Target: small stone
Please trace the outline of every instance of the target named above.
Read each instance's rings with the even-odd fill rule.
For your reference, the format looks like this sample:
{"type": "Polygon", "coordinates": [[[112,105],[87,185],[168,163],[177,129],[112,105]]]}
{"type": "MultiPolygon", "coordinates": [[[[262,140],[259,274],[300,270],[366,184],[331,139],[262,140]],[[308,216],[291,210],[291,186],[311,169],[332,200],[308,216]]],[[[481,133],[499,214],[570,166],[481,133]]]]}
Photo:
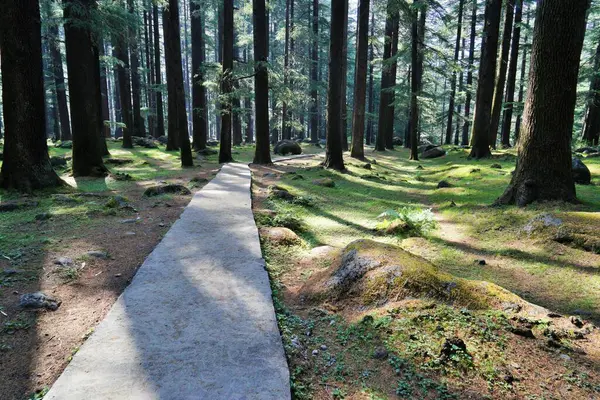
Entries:
{"type": "Polygon", "coordinates": [[[326,351],[328,347],[327,346],[323,344],[323,345],[320,346],[320,348],[322,351],[326,351]]]}
{"type": "Polygon", "coordinates": [[[125,219],[120,221],[121,224],[130,224],[138,222],[140,219],[140,217],[135,217],[137,218],[129,219],[125,219]]]}
{"type": "Polygon", "coordinates": [[[101,259],[108,259],[108,253],[101,251],[88,251],[86,254],[91,257],[93,257],[101,259]]]}
{"type": "Polygon", "coordinates": [[[483,259],[479,260],[475,260],[475,264],[476,263],[481,266],[485,266],[487,264],[485,260],[483,259]]]}
{"type": "Polygon", "coordinates": [[[490,165],[490,168],[499,169],[500,169],[503,167],[499,164],[495,163],[495,164],[490,165]]]}
{"type": "Polygon", "coordinates": [[[53,311],[57,310],[61,304],[61,301],[58,300],[41,292],[36,292],[34,293],[25,294],[20,297],[19,304],[20,307],[26,309],[47,309],[53,311]]]}
{"type": "Polygon", "coordinates": [[[331,320],[329,324],[331,326],[333,326],[335,324],[335,320],[331,320]]]}
{"type": "Polygon", "coordinates": [[[60,257],[54,261],[54,264],[59,265],[65,267],[71,266],[73,264],[73,260],[71,258],[67,257],[60,257]]]}
{"type": "Polygon", "coordinates": [[[127,231],[129,232],[125,232],[124,235],[125,236],[135,236],[136,234],[136,233],[132,231],[127,231]]]}
{"type": "Polygon", "coordinates": [[[508,330],[514,334],[521,337],[535,339],[535,336],[530,328],[522,327],[513,327],[508,330]]]}
{"type": "Polygon", "coordinates": [[[571,359],[571,357],[566,354],[562,354],[562,353],[557,357],[560,359],[564,361],[570,361],[571,359]]]}
{"type": "Polygon", "coordinates": [[[582,328],[584,325],[583,321],[578,317],[572,316],[571,315],[570,320],[571,323],[579,328],[582,328]]]}
{"type": "Polygon", "coordinates": [[[383,360],[387,358],[389,354],[388,350],[384,347],[381,346],[376,348],[373,353],[373,357],[374,359],[383,360]]]}
{"type": "Polygon", "coordinates": [[[452,208],[457,206],[455,202],[452,200],[451,201],[449,204],[449,207],[453,207],[452,208]]]}
{"type": "Polygon", "coordinates": [[[161,222],[161,223],[158,224],[159,227],[164,227],[165,225],[165,224],[161,222]]]}
{"type": "Polygon", "coordinates": [[[19,274],[23,272],[22,270],[12,269],[5,269],[3,272],[4,275],[6,276],[10,276],[19,274]]]}
{"type": "Polygon", "coordinates": [[[449,188],[453,186],[448,182],[444,180],[443,180],[439,182],[437,186],[438,189],[445,188],[449,188]]]}
{"type": "Polygon", "coordinates": [[[319,354],[319,350],[316,349],[312,351],[312,355],[315,356],[317,356],[319,354]]]}
{"type": "Polygon", "coordinates": [[[113,276],[117,277],[121,277],[123,275],[120,273],[118,273],[113,276]]]}
{"type": "Polygon", "coordinates": [[[362,168],[369,170],[373,169],[372,168],[372,165],[369,163],[367,163],[363,165],[362,168]]]}
{"type": "Polygon", "coordinates": [[[546,315],[550,318],[560,318],[564,317],[560,314],[553,312],[551,312],[546,315]]]}
{"type": "Polygon", "coordinates": [[[421,165],[419,165],[415,168],[418,170],[424,170],[424,167],[421,165]]]}
{"type": "Polygon", "coordinates": [[[481,169],[477,168],[473,169],[469,172],[472,173],[477,173],[481,172],[481,169]]]}

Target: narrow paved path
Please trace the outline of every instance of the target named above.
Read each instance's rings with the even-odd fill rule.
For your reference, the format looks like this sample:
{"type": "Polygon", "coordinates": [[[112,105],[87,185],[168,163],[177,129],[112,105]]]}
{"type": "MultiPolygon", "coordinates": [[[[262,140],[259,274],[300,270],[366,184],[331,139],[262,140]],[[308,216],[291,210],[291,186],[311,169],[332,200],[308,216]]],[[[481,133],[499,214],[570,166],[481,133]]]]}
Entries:
{"type": "Polygon", "coordinates": [[[286,400],[290,398],[289,373],[272,302],[269,281],[251,208],[250,186],[251,180],[249,168],[241,164],[229,164],[224,166],[217,176],[194,197],[181,216],[142,265],[133,280],[45,397],[52,400],[111,399],[235,400],[268,399],[286,400]]]}

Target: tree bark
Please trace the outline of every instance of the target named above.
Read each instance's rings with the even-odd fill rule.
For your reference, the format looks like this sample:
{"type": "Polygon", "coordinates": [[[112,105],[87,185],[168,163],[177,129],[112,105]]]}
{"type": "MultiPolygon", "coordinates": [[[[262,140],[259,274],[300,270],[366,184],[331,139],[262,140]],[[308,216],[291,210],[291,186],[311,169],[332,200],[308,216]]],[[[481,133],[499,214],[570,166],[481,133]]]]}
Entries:
{"type": "Polygon", "coordinates": [[[165,60],[167,76],[168,102],[169,106],[168,121],[168,134],[169,138],[177,138],[177,144],[181,152],[181,161],[183,167],[193,166],[193,162],[189,137],[186,110],[184,84],[182,66],[178,0],[169,0],[168,8],[163,9],[163,23],[165,39],[165,60]]]}
{"type": "MultiPolygon", "coordinates": [[[[462,127],[461,118],[462,104],[459,103],[457,107],[457,113],[455,133],[454,140],[454,145],[458,147],[460,139],[459,137],[462,127]]],[[[464,69],[461,67],[458,80],[458,88],[460,94],[465,90],[464,85],[464,69]]],[[[460,57],[461,61],[461,65],[464,64],[465,58],[465,52],[466,42],[465,38],[462,38],[461,51],[461,55],[460,57]]]]}
{"type": "Polygon", "coordinates": [[[471,143],[472,149],[469,157],[479,159],[491,156],[490,147],[490,139],[489,130],[491,122],[491,116],[494,91],[497,52],[502,0],[487,0],[483,34],[478,86],[471,139],[471,143]]]}
{"type": "Polygon", "coordinates": [[[8,189],[14,189],[24,192],[50,187],[59,186],[63,184],[52,168],[48,155],[44,114],[44,94],[40,13],[38,0],[20,0],[0,2],[0,47],[2,51],[2,60],[1,64],[5,130],[4,157],[1,172],[1,187],[8,189]]]}
{"type": "Polygon", "coordinates": [[[344,43],[347,39],[344,35],[344,25],[348,24],[344,17],[345,13],[344,11],[348,6],[348,0],[332,0],[331,6],[330,41],[329,64],[329,79],[327,112],[327,132],[326,157],[324,163],[324,167],[339,170],[344,170],[343,154],[342,149],[342,103],[340,100],[342,96],[342,86],[345,82],[345,77],[341,74],[344,50],[344,43]]]}
{"type": "MultiPolygon", "coordinates": [[[[240,85],[236,79],[232,84],[233,96],[231,100],[232,106],[232,142],[234,146],[238,146],[242,144],[242,130],[240,114],[241,112],[241,106],[239,94],[238,90],[240,85]]],[[[239,47],[235,45],[236,41],[236,36],[234,30],[234,40],[233,38],[234,46],[234,59],[237,60],[239,59],[239,47]]]]}
{"type": "Polygon", "coordinates": [[[65,4],[65,38],[67,66],[69,81],[69,94],[72,116],[73,138],[73,176],[105,176],[108,172],[103,162],[104,138],[102,134],[103,121],[101,111],[101,98],[99,52],[97,45],[98,41],[90,29],[93,23],[92,14],[96,6],[95,0],[67,0],[65,4]]]}
{"type": "Polygon", "coordinates": [[[385,144],[386,148],[391,150],[394,149],[393,143],[394,131],[395,109],[395,92],[397,68],[397,59],[399,28],[399,12],[395,11],[393,19],[393,30],[391,56],[392,62],[390,69],[389,86],[390,90],[388,95],[389,101],[389,106],[386,113],[386,121],[385,144]]]}
{"type": "Polygon", "coordinates": [[[193,122],[193,148],[196,150],[202,150],[206,148],[207,136],[207,125],[208,121],[207,116],[206,91],[204,84],[205,41],[204,36],[204,14],[201,5],[204,5],[198,0],[190,0],[191,25],[192,47],[192,100],[193,122]]]}
{"type": "Polygon", "coordinates": [[[451,82],[451,91],[449,99],[447,122],[446,129],[445,144],[451,144],[453,125],[453,120],[455,104],[457,73],[459,55],[460,49],[462,30],[463,11],[464,5],[464,0],[459,0],[458,17],[457,29],[454,53],[454,61],[451,82]]]}
{"type": "MultiPolygon", "coordinates": [[[[234,30],[234,10],[233,0],[223,0],[223,56],[223,76],[221,84],[221,92],[224,97],[230,98],[233,90],[232,79],[233,70],[234,30]]],[[[233,161],[231,150],[232,140],[232,110],[231,99],[224,106],[221,115],[221,133],[219,159],[219,163],[225,163],[233,161]]]]}
{"type": "Polygon", "coordinates": [[[506,86],[505,104],[501,132],[501,141],[502,147],[506,148],[510,147],[510,134],[514,103],[514,95],[516,84],[516,79],[520,40],[520,35],[522,16],[522,0],[515,0],[515,13],[511,47],[510,60],[508,68],[508,74],[506,86]]]}
{"type": "Polygon", "coordinates": [[[470,38],[468,66],[466,89],[465,109],[464,121],[462,129],[462,135],[461,144],[464,146],[468,145],[469,140],[470,120],[470,114],[472,98],[473,84],[474,57],[476,33],[477,15],[477,0],[472,0],[472,11],[470,31],[470,38]]]}
{"type": "Polygon", "coordinates": [[[132,139],[133,131],[133,118],[131,106],[131,89],[130,80],[128,72],[129,68],[129,59],[126,44],[126,38],[122,35],[126,35],[126,33],[116,33],[113,41],[114,45],[114,55],[119,61],[117,66],[119,89],[121,112],[121,121],[124,125],[122,129],[123,133],[123,137],[122,148],[133,148],[133,143],[132,139]]]}
{"type": "MultiPolygon", "coordinates": [[[[115,138],[119,138],[123,136],[123,128],[119,125],[122,121],[122,116],[121,103],[120,99],[121,97],[120,93],[119,72],[119,66],[115,63],[113,70],[114,91],[113,92],[113,105],[115,116],[115,138]]],[[[112,47],[112,54],[113,58],[118,59],[114,44],[112,47]]]]}
{"type": "Polygon", "coordinates": [[[352,146],[351,157],[364,160],[364,136],[365,120],[367,72],[368,56],[368,48],[369,12],[370,0],[360,0],[359,9],[359,17],[357,25],[357,41],[355,79],[354,96],[354,105],[352,129],[352,146]]]}
{"type": "Polygon", "coordinates": [[[497,137],[501,113],[502,111],[507,71],[514,15],[514,0],[507,0],[502,43],[500,63],[498,74],[496,81],[496,86],[494,94],[490,127],[490,143],[492,148],[496,148],[497,137]]]}
{"type": "Polygon", "coordinates": [[[144,11],[144,27],[145,25],[144,33],[146,58],[147,82],[146,88],[148,105],[148,114],[147,118],[149,135],[153,137],[157,137],[156,130],[156,122],[155,115],[156,111],[155,107],[156,99],[154,87],[155,83],[154,64],[154,60],[152,52],[154,48],[153,43],[153,27],[151,13],[151,4],[149,1],[147,5],[147,10],[144,11]]]}
{"type": "Polygon", "coordinates": [[[253,21],[254,27],[253,31],[254,43],[254,62],[255,75],[254,79],[255,95],[255,108],[256,140],[255,153],[253,162],[256,164],[271,164],[269,137],[269,105],[268,88],[269,84],[267,64],[268,59],[268,25],[267,21],[265,0],[253,0],[253,21]]]}
{"type": "MultiPolygon", "coordinates": [[[[520,75],[520,85],[518,97],[518,103],[523,105],[524,96],[525,82],[527,59],[527,53],[528,35],[525,35],[523,48],[522,55],[520,75]]],[[[522,115],[522,110],[517,116],[515,126],[515,144],[516,146],[519,138],[521,125],[522,115]]],[[[526,25],[529,26],[530,16],[528,12],[526,25]]]]}
{"type": "MultiPolygon", "coordinates": [[[[110,122],[109,107],[108,87],[107,78],[108,70],[105,63],[101,60],[100,71],[101,99],[102,132],[105,138],[111,138],[111,131],[109,123],[110,122]]],[[[103,40],[99,40],[98,48],[100,57],[104,57],[104,45],[103,40]]],[[[106,149],[106,153],[103,155],[108,155],[108,149],[106,149]]]]}
{"type": "Polygon", "coordinates": [[[392,45],[394,33],[395,9],[395,4],[392,0],[388,0],[387,7],[387,12],[385,30],[385,38],[383,59],[381,81],[381,86],[379,107],[378,130],[375,147],[375,151],[385,151],[387,124],[387,112],[389,111],[390,103],[391,68],[390,58],[392,51],[392,45]]]}
{"type": "Polygon", "coordinates": [[[311,63],[311,123],[310,121],[311,143],[317,144],[319,140],[319,125],[318,106],[319,102],[318,93],[318,79],[319,57],[318,59],[319,49],[318,45],[319,43],[319,0],[313,0],[312,5],[312,33],[313,35],[312,40],[311,63]]]}
{"type": "Polygon", "coordinates": [[[153,19],[154,51],[154,59],[156,94],[156,136],[158,137],[165,136],[164,115],[162,89],[162,81],[160,43],[159,18],[159,13],[157,4],[154,1],[153,6],[153,19]]]}
{"type": "Polygon", "coordinates": [[[529,77],[530,83],[524,113],[524,124],[519,146],[517,166],[510,184],[502,196],[496,201],[500,204],[513,204],[524,206],[535,201],[555,200],[572,202],[576,200],[576,192],[572,175],[571,142],[577,91],[577,83],[580,57],[586,28],[586,15],[590,4],[589,0],[572,0],[567,8],[562,0],[545,0],[538,3],[533,39],[531,65],[529,77]]]}
{"type": "Polygon", "coordinates": [[[410,144],[411,142],[410,160],[418,160],[419,131],[420,121],[420,114],[418,98],[422,89],[423,59],[424,36],[425,30],[426,5],[419,1],[414,4],[415,10],[413,14],[413,19],[411,27],[411,69],[412,73],[411,80],[411,96],[410,119],[410,144]]]}

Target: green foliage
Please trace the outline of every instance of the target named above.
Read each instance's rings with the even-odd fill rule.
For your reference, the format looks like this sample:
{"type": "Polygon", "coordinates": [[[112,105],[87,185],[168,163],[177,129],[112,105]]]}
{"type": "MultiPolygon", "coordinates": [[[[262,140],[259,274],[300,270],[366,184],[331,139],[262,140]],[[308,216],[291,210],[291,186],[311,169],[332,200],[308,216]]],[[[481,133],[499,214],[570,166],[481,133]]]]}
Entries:
{"type": "Polygon", "coordinates": [[[391,227],[394,222],[401,221],[405,226],[402,232],[410,236],[424,236],[436,228],[436,223],[433,212],[429,209],[425,209],[408,207],[403,207],[397,210],[388,210],[379,215],[376,219],[381,220],[376,226],[376,230],[385,231],[391,227]]]}

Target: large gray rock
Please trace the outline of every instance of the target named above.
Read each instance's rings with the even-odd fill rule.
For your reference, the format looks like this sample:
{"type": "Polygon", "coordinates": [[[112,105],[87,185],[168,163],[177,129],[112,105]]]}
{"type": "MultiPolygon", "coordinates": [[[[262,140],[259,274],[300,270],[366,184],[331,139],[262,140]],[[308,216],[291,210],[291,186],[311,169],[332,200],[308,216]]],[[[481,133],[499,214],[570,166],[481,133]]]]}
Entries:
{"type": "Polygon", "coordinates": [[[591,172],[587,167],[581,160],[577,158],[572,158],[572,173],[574,182],[580,184],[587,185],[591,183],[591,172]]]}
{"type": "Polygon", "coordinates": [[[150,197],[165,194],[171,194],[190,195],[191,191],[183,185],[177,184],[162,184],[154,186],[147,188],[144,192],[144,196],[150,197]]]}
{"type": "Polygon", "coordinates": [[[155,142],[153,138],[149,137],[137,137],[135,136],[131,138],[134,144],[134,145],[142,147],[151,149],[158,148],[158,146],[155,142]]]}
{"type": "Polygon", "coordinates": [[[72,141],[62,141],[55,144],[55,147],[59,148],[68,149],[72,149],[73,146],[72,141]]]}
{"type": "Polygon", "coordinates": [[[325,284],[328,287],[336,291],[341,292],[345,290],[365,275],[369,271],[380,266],[379,262],[369,258],[359,256],[357,250],[350,250],[343,255],[340,268],[335,273],[325,284]]]}
{"type": "Polygon", "coordinates": [[[287,154],[297,155],[302,154],[302,149],[300,145],[296,142],[291,140],[282,140],[275,145],[274,149],[274,153],[281,155],[289,155],[287,154]]]}
{"type": "Polygon", "coordinates": [[[437,147],[437,146],[430,144],[423,144],[425,145],[420,145],[418,148],[418,152],[420,153],[424,153],[424,152],[437,147]]]}
{"type": "Polygon", "coordinates": [[[446,154],[445,150],[440,147],[435,147],[427,150],[422,153],[421,157],[424,159],[429,159],[438,158],[443,156],[446,154]]]}

